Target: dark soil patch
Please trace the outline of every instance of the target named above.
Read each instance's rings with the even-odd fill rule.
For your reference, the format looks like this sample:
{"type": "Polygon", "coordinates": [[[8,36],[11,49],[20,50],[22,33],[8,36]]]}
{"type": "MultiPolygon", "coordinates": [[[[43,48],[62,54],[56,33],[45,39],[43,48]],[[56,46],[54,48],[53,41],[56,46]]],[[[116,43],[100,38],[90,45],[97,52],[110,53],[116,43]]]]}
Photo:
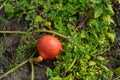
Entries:
{"type": "MultiPolygon", "coordinates": [[[[27,64],[25,65],[18,70],[16,70],[18,71],[14,73],[9,75],[2,80],[30,80],[31,78],[31,70],[30,66],[31,68],[30,64],[27,64]]],[[[35,76],[34,80],[48,80],[48,77],[46,75],[46,68],[48,67],[53,68],[53,63],[50,61],[43,61],[43,62],[35,64],[34,63],[35,67],[34,65],[35,73],[34,73],[35,75],[34,78],[35,76]]]]}
{"type": "MultiPolygon", "coordinates": [[[[120,29],[118,28],[115,29],[116,33],[116,40],[115,44],[111,47],[111,50],[106,53],[105,56],[109,61],[108,65],[107,65],[110,70],[115,71],[113,70],[119,67],[120,67],[120,41],[117,41],[117,38],[120,37],[120,29]]],[[[114,78],[117,76],[114,74],[113,77],[114,78]]]]}

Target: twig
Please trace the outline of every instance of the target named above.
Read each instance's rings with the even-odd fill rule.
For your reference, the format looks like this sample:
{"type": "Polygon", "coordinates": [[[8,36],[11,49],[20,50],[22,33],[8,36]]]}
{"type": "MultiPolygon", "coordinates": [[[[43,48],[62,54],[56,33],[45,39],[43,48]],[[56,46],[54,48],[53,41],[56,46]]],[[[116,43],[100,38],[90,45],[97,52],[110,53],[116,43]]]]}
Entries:
{"type": "Polygon", "coordinates": [[[87,21],[90,16],[91,15],[85,17],[85,18],[81,23],[81,24],[76,27],[76,30],[78,30],[78,29],[83,27],[84,26],[86,21],[87,21]]]}

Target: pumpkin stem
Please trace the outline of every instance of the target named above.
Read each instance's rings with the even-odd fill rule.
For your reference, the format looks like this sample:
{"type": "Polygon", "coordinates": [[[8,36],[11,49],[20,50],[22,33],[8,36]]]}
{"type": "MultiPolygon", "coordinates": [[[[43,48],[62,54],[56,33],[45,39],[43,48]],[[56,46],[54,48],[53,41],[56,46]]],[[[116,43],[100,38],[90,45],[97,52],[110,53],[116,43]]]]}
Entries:
{"type": "Polygon", "coordinates": [[[38,30],[40,29],[34,31],[37,33],[43,32],[55,34],[61,37],[66,39],[68,37],[62,34],[60,34],[56,32],[48,30],[38,30]]]}
{"type": "Polygon", "coordinates": [[[28,62],[30,62],[32,71],[31,74],[31,80],[34,80],[34,69],[33,60],[32,59],[28,62]]]}
{"type": "Polygon", "coordinates": [[[35,58],[33,58],[31,59],[35,62],[40,62],[44,59],[40,56],[39,56],[35,58]]]}
{"type": "MultiPolygon", "coordinates": [[[[62,34],[60,34],[56,32],[48,30],[36,30],[33,32],[38,33],[42,33],[43,32],[55,34],[61,37],[66,39],[68,37],[62,34]]],[[[22,31],[0,31],[0,33],[7,34],[26,34],[26,32],[22,31]]]]}

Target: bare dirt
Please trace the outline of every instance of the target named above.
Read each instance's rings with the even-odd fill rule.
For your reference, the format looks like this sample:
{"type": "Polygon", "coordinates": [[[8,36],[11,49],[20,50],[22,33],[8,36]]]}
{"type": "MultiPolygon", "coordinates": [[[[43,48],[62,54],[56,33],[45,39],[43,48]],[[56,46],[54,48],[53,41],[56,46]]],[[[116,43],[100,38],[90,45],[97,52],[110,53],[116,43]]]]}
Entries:
{"type": "MultiPolygon", "coordinates": [[[[30,80],[31,78],[31,68],[29,67],[31,67],[29,63],[25,65],[18,70],[16,70],[18,71],[14,73],[9,75],[2,80],[30,80]]],[[[52,69],[53,66],[51,61],[43,61],[43,62],[35,64],[34,63],[35,67],[34,66],[35,71],[34,76],[35,74],[34,78],[35,76],[34,80],[48,80],[48,77],[46,75],[46,69],[47,67],[51,67],[52,69]]]]}

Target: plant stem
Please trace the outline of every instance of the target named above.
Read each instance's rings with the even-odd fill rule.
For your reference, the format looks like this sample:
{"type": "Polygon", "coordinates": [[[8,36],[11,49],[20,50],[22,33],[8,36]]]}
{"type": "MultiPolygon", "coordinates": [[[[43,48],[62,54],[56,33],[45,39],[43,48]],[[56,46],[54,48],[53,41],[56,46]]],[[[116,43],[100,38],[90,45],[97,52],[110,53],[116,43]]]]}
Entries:
{"type": "Polygon", "coordinates": [[[0,80],[4,77],[15,71],[15,70],[19,68],[31,60],[29,59],[26,60],[19,64],[15,67],[11,69],[7,72],[2,75],[0,75],[0,80]]]}
{"type": "Polygon", "coordinates": [[[45,32],[55,34],[61,37],[66,38],[67,38],[67,37],[63,35],[53,31],[47,30],[35,30],[35,32],[45,32]]]}
{"type": "Polygon", "coordinates": [[[32,72],[31,73],[31,80],[34,80],[34,69],[33,60],[30,60],[31,68],[32,72]]]}
{"type": "Polygon", "coordinates": [[[63,77],[65,77],[68,71],[72,68],[75,63],[77,59],[77,57],[76,55],[74,59],[68,68],[68,70],[63,73],[63,77]]]}
{"type": "Polygon", "coordinates": [[[115,61],[120,62],[120,60],[116,59],[118,58],[110,57],[110,59],[113,59],[115,61]]]}
{"type": "Polygon", "coordinates": [[[27,32],[21,31],[0,31],[0,33],[7,34],[25,34],[27,32]]]}
{"type": "Polygon", "coordinates": [[[75,63],[77,59],[77,57],[76,55],[73,61],[69,67],[68,69],[70,70],[73,66],[75,63]]]}
{"type": "Polygon", "coordinates": [[[0,11],[2,9],[5,4],[6,4],[8,0],[6,0],[0,7],[0,11]]]}
{"type": "MultiPolygon", "coordinates": [[[[65,36],[56,32],[48,30],[35,30],[34,32],[38,33],[42,33],[43,32],[55,34],[61,37],[66,38],[68,37],[66,36],[65,36]]],[[[11,34],[26,34],[26,32],[22,31],[0,31],[0,33],[11,34]]]]}
{"type": "Polygon", "coordinates": [[[117,77],[112,80],[119,80],[120,78],[120,76],[117,77]]]}
{"type": "Polygon", "coordinates": [[[35,62],[39,62],[43,61],[43,58],[40,56],[36,57],[31,59],[35,62]]]}

